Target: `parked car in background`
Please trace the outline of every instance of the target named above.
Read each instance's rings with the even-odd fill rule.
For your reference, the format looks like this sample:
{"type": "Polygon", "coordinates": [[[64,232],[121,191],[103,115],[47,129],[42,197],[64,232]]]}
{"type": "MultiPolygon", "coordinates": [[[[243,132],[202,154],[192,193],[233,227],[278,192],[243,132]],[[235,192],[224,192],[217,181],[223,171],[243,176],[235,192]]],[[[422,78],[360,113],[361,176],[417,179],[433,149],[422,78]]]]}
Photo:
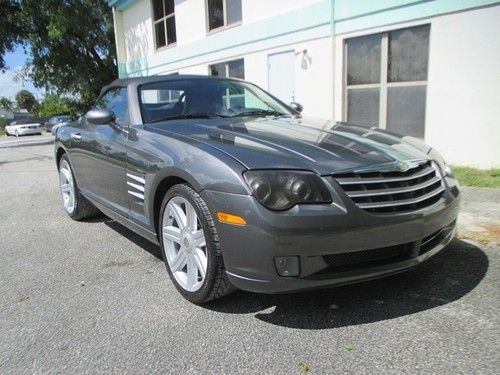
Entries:
{"type": "Polygon", "coordinates": [[[44,127],[47,132],[51,132],[52,129],[55,125],[65,123],[71,120],[71,116],[69,115],[58,115],[52,117],[45,123],[44,127]]]}
{"type": "MultiPolygon", "coordinates": [[[[72,117],[70,120],[63,122],[58,123],[52,127],[51,132],[51,134],[55,136],[58,130],[58,129],[71,123],[71,122],[75,120],[72,117]]],[[[81,121],[82,117],[81,116],[75,121],[81,121]]]]}
{"type": "Polygon", "coordinates": [[[24,135],[35,134],[42,135],[42,125],[38,122],[33,121],[35,120],[28,118],[23,119],[19,119],[10,123],[9,125],[5,126],[5,131],[6,135],[15,135],[16,137],[24,135]]]}
{"type": "Polygon", "coordinates": [[[399,135],[375,128],[303,118],[298,103],[286,104],[253,84],[238,79],[180,75],[136,78],[115,81],[103,89],[96,109],[89,111],[82,121],[63,126],[56,134],[55,153],[64,208],[72,219],[81,220],[101,211],[139,234],[161,246],[166,267],[177,290],[189,301],[201,303],[223,296],[236,288],[261,293],[279,293],[333,286],[381,277],[411,269],[442,250],[454,236],[460,198],[459,186],[450,168],[437,151],[416,138],[399,135]]]}

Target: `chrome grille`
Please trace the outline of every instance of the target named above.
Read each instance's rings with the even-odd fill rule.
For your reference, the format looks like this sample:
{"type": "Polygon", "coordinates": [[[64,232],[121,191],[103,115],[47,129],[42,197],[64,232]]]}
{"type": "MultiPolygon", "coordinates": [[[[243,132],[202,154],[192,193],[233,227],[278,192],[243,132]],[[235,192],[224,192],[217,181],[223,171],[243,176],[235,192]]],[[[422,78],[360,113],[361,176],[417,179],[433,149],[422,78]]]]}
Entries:
{"type": "Polygon", "coordinates": [[[440,175],[434,163],[430,161],[422,161],[419,165],[404,172],[395,171],[385,172],[357,172],[337,174],[332,176],[350,198],[361,208],[367,211],[379,213],[410,211],[426,207],[438,201],[444,192],[444,186],[440,175]]]}

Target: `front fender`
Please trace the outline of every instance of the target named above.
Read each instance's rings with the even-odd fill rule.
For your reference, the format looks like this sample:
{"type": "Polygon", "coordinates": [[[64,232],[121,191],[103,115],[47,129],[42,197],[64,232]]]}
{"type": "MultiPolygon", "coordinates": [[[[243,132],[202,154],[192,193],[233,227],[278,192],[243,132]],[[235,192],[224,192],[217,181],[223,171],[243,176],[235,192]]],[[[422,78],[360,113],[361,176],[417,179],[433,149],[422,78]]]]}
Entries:
{"type": "Polygon", "coordinates": [[[131,212],[140,215],[144,213],[146,225],[153,227],[156,216],[158,202],[162,199],[165,192],[165,184],[169,185],[177,179],[185,180],[199,193],[204,190],[220,191],[235,194],[250,194],[241,174],[245,169],[242,165],[228,155],[201,142],[174,134],[159,134],[151,129],[137,128],[130,129],[127,151],[127,173],[133,174],[145,180],[144,208],[139,205],[131,204],[131,212]]]}

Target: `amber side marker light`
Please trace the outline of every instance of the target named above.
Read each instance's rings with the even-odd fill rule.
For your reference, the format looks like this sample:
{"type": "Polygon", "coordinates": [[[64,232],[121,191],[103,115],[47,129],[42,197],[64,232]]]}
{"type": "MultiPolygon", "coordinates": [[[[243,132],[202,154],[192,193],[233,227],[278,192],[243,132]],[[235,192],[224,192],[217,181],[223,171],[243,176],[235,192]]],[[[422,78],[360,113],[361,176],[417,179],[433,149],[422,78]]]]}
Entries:
{"type": "Polygon", "coordinates": [[[235,225],[241,226],[245,226],[247,224],[245,219],[239,216],[223,212],[217,212],[217,217],[220,222],[235,225]]]}

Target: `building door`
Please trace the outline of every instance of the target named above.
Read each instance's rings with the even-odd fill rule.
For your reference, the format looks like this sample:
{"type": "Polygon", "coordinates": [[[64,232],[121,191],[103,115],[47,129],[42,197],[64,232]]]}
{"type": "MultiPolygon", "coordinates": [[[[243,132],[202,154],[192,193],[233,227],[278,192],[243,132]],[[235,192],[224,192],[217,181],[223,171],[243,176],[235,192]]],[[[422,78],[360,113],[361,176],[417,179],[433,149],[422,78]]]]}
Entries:
{"type": "Polygon", "coordinates": [[[295,100],[295,54],[293,50],[284,52],[268,55],[268,84],[269,92],[287,104],[295,100]]]}

